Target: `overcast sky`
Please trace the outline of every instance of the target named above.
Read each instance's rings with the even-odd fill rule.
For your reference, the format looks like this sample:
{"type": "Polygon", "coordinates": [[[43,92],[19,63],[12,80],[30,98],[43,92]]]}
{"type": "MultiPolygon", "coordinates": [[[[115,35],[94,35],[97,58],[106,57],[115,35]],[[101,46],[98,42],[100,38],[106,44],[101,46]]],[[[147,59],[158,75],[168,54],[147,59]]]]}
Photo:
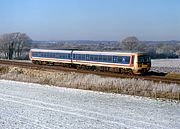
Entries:
{"type": "Polygon", "coordinates": [[[0,0],[0,36],[4,33],[13,32],[22,32],[28,34],[32,39],[37,40],[121,40],[129,36],[135,36],[139,38],[139,40],[180,40],[180,0],[0,0]]]}

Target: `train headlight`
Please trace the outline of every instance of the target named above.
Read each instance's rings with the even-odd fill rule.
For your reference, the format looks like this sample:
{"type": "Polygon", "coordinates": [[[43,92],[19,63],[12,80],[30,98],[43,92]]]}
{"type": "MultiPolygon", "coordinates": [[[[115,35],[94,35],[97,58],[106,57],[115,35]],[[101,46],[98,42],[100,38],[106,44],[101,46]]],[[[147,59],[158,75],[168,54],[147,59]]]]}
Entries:
{"type": "Polygon", "coordinates": [[[138,67],[142,67],[142,64],[138,64],[138,67]]]}

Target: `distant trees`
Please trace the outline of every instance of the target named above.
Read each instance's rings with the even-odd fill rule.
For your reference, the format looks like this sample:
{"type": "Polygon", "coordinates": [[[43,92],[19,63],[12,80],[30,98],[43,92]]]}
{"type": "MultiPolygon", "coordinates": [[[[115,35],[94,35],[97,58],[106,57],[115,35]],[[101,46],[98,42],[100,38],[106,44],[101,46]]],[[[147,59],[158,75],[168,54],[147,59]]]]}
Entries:
{"type": "Polygon", "coordinates": [[[120,42],[120,46],[122,50],[132,51],[136,51],[145,52],[150,54],[152,58],[175,58],[180,57],[180,43],[176,43],[166,42],[166,41],[164,42],[152,41],[152,43],[144,41],[139,41],[137,37],[131,36],[129,37],[128,37],[124,39],[120,42]]]}
{"type": "Polygon", "coordinates": [[[160,43],[156,45],[156,55],[157,53],[158,57],[163,58],[177,58],[179,56],[178,52],[180,49],[180,45],[176,44],[169,44],[171,43],[167,44],[160,43]]]}
{"type": "Polygon", "coordinates": [[[132,51],[133,50],[137,50],[138,49],[139,41],[137,37],[131,36],[132,37],[128,37],[122,40],[121,45],[122,49],[125,50],[132,51]]]}
{"type": "Polygon", "coordinates": [[[132,37],[128,37],[124,39],[123,39],[120,45],[123,50],[132,51],[140,51],[142,52],[146,51],[147,47],[147,45],[139,41],[137,37],[131,36],[132,37]]]}
{"type": "Polygon", "coordinates": [[[32,39],[27,35],[24,33],[17,32],[13,33],[9,33],[3,34],[0,38],[0,45],[1,53],[3,53],[5,58],[7,59],[11,59],[15,58],[18,59],[22,58],[23,54],[22,56],[23,52],[24,52],[30,49],[32,41],[32,39]]]}
{"type": "Polygon", "coordinates": [[[32,42],[31,38],[27,35],[24,33],[16,32],[14,33],[7,33],[0,36],[0,58],[13,59],[28,59],[28,55],[30,47],[34,48],[51,49],[76,49],[83,50],[104,51],[118,51],[122,50],[133,51],[138,51],[147,53],[153,58],[176,58],[180,57],[180,41],[139,41],[138,37],[131,36],[124,39],[120,42],[116,41],[90,41],[92,40],[83,41],[79,40],[75,41],[59,41],[56,43],[54,43],[46,41],[45,42],[41,41],[32,42]]]}

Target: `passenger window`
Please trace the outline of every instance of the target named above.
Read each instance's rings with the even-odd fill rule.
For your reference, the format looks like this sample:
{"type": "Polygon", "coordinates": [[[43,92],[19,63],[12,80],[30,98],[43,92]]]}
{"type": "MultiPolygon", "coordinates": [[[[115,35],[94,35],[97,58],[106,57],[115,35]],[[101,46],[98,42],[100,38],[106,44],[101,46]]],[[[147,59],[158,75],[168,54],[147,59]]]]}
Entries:
{"type": "Polygon", "coordinates": [[[118,63],[118,56],[114,56],[113,58],[113,62],[116,63],[118,63]]]}
{"type": "Polygon", "coordinates": [[[88,62],[89,58],[89,55],[87,53],[85,61],[86,59],[88,62]]]}

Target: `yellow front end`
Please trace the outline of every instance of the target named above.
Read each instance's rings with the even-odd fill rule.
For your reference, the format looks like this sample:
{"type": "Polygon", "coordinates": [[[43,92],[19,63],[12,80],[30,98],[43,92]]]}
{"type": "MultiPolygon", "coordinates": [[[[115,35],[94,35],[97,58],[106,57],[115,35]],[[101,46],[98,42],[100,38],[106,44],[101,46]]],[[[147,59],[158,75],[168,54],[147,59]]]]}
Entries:
{"type": "Polygon", "coordinates": [[[144,74],[148,72],[150,70],[151,66],[151,61],[150,56],[142,54],[137,54],[135,60],[135,68],[134,73],[137,74],[144,74]]]}

